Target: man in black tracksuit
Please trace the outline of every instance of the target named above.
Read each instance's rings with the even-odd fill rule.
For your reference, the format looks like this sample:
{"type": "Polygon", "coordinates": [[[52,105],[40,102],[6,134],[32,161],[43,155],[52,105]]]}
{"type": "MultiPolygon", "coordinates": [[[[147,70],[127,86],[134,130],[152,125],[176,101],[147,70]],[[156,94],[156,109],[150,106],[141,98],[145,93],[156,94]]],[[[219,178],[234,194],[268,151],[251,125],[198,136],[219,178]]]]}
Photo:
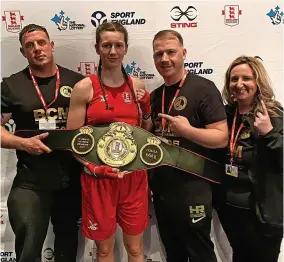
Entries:
{"type": "MultiPolygon", "coordinates": [[[[174,30],[165,30],[157,33],[154,38],[153,45],[155,66],[166,83],[151,93],[151,101],[153,128],[153,134],[164,138],[170,143],[190,150],[208,158],[213,158],[213,148],[226,147],[228,138],[226,116],[220,93],[212,81],[199,76],[188,73],[184,70],[184,61],[186,53],[181,35],[174,30]]],[[[210,238],[212,211],[212,200],[211,183],[207,180],[171,167],[159,167],[151,171],[149,182],[153,194],[154,204],[160,235],[165,248],[168,262],[217,262],[214,250],[214,246],[210,238]]]]}
{"type": "Polygon", "coordinates": [[[47,137],[47,133],[30,138],[21,138],[8,132],[3,126],[12,116],[16,125],[16,130],[29,129],[33,130],[66,128],[66,124],[69,104],[72,88],[84,76],[55,64],[53,53],[54,43],[50,40],[46,29],[41,26],[30,24],[23,28],[20,34],[21,52],[27,58],[29,66],[21,71],[8,77],[3,78],[1,85],[1,109],[2,113],[1,142],[1,147],[16,149],[18,161],[17,166],[17,172],[7,201],[10,222],[15,235],[15,242],[16,260],[20,262],[32,262],[41,260],[41,252],[48,228],[50,217],[55,235],[54,250],[55,262],[76,262],[78,235],[78,221],[81,217],[80,174],[80,165],[73,157],[71,152],[51,152],[41,140],[47,137]]]}

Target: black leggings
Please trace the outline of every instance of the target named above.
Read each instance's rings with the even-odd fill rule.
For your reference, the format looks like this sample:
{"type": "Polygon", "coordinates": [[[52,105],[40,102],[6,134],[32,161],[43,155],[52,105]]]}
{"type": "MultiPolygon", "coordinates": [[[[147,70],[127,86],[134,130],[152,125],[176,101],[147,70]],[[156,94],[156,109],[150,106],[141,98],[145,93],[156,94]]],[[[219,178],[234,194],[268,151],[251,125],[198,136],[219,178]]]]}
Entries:
{"type": "Polygon", "coordinates": [[[258,225],[258,222],[253,214],[252,210],[238,208],[224,203],[223,206],[218,206],[216,209],[221,223],[232,248],[233,254],[233,262],[277,262],[280,251],[280,247],[283,234],[281,229],[271,232],[271,235],[269,232],[263,233],[258,225]]]}
{"type": "Polygon", "coordinates": [[[81,196],[80,187],[76,185],[76,188],[71,187],[57,191],[42,191],[22,188],[18,186],[13,186],[9,195],[7,204],[9,213],[9,219],[15,235],[15,249],[17,262],[28,262],[41,261],[41,254],[43,245],[47,232],[50,218],[53,225],[53,230],[55,235],[54,248],[54,257],[56,262],[76,262],[76,258],[78,241],[78,221],[81,216],[81,196]]]}

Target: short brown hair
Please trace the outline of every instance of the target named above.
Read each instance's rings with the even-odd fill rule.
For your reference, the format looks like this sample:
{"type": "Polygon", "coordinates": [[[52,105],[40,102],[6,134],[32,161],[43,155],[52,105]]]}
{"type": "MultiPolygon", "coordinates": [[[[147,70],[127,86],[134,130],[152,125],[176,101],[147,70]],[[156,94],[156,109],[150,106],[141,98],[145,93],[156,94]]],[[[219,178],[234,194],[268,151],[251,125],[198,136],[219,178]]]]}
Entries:
{"type": "Polygon", "coordinates": [[[41,31],[45,32],[46,36],[47,34],[48,39],[50,39],[49,35],[45,27],[35,24],[29,24],[27,25],[23,28],[19,34],[19,40],[22,45],[22,38],[25,33],[29,33],[35,31],[41,31]]]}
{"type": "Polygon", "coordinates": [[[181,35],[181,34],[174,30],[162,30],[157,33],[156,34],[154,37],[152,44],[154,45],[154,42],[159,38],[165,37],[172,38],[177,38],[180,44],[183,46],[183,39],[181,35]]]}

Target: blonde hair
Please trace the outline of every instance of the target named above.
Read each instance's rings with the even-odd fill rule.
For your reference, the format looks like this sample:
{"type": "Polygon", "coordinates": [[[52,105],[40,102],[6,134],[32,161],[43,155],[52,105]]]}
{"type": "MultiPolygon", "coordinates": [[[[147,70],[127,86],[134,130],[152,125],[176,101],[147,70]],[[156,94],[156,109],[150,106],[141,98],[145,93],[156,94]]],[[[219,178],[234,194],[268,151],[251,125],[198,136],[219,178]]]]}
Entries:
{"type": "Polygon", "coordinates": [[[232,69],[237,66],[243,64],[247,64],[251,69],[253,73],[254,79],[257,86],[257,90],[252,103],[252,107],[251,112],[255,115],[258,111],[262,111],[261,102],[262,99],[265,104],[268,111],[270,117],[276,117],[280,115],[275,112],[276,107],[281,107],[280,103],[274,99],[275,97],[268,74],[260,60],[254,57],[244,56],[240,56],[233,61],[227,70],[225,76],[225,81],[223,90],[222,95],[224,102],[232,106],[235,102],[231,93],[230,88],[230,78],[232,69]]]}

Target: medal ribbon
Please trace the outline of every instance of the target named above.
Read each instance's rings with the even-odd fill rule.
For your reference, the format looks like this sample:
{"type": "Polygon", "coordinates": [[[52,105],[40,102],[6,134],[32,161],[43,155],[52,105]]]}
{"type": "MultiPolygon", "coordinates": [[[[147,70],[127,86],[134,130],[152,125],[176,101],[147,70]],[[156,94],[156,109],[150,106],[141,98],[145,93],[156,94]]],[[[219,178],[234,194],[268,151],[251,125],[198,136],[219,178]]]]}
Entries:
{"type": "Polygon", "coordinates": [[[57,66],[56,67],[56,83],[55,94],[54,98],[51,102],[51,103],[47,105],[43,96],[41,92],[33,74],[30,68],[29,67],[29,72],[34,86],[40,99],[43,106],[46,111],[50,105],[51,106],[57,99],[58,97],[59,88],[60,84],[60,79],[59,70],[57,66]]]}
{"type": "MultiPolygon", "coordinates": [[[[185,79],[187,75],[188,71],[184,71],[184,74],[179,85],[173,98],[170,105],[168,111],[168,115],[170,111],[171,110],[174,103],[183,85],[185,81],[185,79]]],[[[165,84],[163,88],[162,99],[162,112],[164,115],[165,109],[165,84]]],[[[162,135],[164,132],[166,124],[166,121],[163,117],[162,120],[162,135]]]]}
{"type": "Polygon", "coordinates": [[[238,110],[237,107],[234,115],[234,117],[232,127],[230,141],[230,162],[232,165],[233,159],[233,154],[236,144],[239,134],[241,130],[244,126],[244,119],[242,122],[239,127],[237,131],[235,139],[234,137],[236,126],[236,122],[238,110]]]}

